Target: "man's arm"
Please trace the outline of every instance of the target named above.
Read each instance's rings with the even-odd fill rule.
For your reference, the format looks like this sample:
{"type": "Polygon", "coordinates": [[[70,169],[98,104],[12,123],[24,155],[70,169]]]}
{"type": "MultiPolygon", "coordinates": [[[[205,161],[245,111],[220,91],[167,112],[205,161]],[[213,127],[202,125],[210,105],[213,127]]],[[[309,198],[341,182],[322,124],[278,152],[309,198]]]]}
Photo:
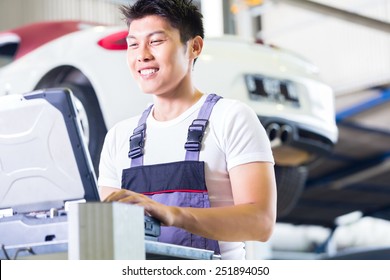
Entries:
{"type": "Polygon", "coordinates": [[[233,195],[235,206],[207,209],[184,208],[178,216],[178,226],[196,234],[202,235],[214,239],[228,241],[241,241],[250,240],[267,241],[271,234],[276,220],[276,185],[274,177],[273,165],[269,163],[261,163],[257,162],[238,166],[233,168],[229,173],[232,186],[233,195]]]}
{"type": "Polygon", "coordinates": [[[139,205],[143,207],[148,214],[158,219],[165,225],[179,227],[198,235],[211,239],[227,241],[243,241],[250,240],[267,241],[271,234],[276,220],[276,186],[274,174],[273,163],[255,162],[233,167],[229,173],[231,182],[235,206],[209,208],[205,209],[201,208],[185,208],[162,205],[141,194],[136,193],[126,190],[119,190],[114,188],[102,187],[101,192],[101,197],[107,201],[117,201],[139,205]],[[117,192],[109,194],[112,190],[117,192]]]}

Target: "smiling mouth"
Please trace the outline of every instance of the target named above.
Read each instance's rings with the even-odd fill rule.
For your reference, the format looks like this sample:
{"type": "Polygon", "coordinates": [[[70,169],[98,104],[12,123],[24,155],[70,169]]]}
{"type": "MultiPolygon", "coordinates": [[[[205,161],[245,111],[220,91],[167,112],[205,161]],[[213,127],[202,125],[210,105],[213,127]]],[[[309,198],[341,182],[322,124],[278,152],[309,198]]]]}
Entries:
{"type": "Polygon", "coordinates": [[[143,76],[148,76],[153,74],[157,72],[158,72],[159,69],[155,68],[150,68],[152,69],[144,69],[139,71],[139,73],[143,76]]]}

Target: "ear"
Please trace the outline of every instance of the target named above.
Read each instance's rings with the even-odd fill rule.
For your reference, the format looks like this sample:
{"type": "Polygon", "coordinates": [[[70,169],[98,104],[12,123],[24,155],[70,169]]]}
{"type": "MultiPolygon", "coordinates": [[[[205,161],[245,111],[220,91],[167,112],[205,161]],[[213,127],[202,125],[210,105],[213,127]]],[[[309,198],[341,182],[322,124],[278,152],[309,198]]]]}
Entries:
{"type": "Polygon", "coordinates": [[[191,56],[192,59],[196,59],[201,53],[203,48],[203,38],[199,36],[197,36],[191,40],[191,46],[190,50],[191,56]]]}

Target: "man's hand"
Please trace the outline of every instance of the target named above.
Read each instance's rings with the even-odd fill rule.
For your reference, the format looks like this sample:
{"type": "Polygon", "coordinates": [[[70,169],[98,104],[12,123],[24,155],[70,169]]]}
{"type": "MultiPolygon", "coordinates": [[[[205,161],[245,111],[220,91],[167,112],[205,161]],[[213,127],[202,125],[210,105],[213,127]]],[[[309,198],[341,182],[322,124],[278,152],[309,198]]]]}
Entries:
{"type": "Polygon", "coordinates": [[[145,211],[145,214],[149,215],[159,220],[162,224],[166,226],[170,226],[174,224],[174,219],[175,207],[170,207],[157,202],[142,194],[127,190],[122,189],[112,192],[102,202],[119,202],[133,204],[143,207],[145,211]]]}

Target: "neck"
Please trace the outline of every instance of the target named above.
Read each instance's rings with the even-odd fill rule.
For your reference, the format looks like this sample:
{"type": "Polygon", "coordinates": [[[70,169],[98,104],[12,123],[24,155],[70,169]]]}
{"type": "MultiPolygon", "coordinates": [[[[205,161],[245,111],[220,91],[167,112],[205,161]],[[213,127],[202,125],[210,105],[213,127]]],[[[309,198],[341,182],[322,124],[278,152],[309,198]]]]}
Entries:
{"type": "Polygon", "coordinates": [[[180,115],[193,105],[201,98],[203,94],[198,90],[194,89],[191,93],[167,97],[155,96],[154,103],[153,117],[158,121],[168,121],[174,119],[180,115]]]}

